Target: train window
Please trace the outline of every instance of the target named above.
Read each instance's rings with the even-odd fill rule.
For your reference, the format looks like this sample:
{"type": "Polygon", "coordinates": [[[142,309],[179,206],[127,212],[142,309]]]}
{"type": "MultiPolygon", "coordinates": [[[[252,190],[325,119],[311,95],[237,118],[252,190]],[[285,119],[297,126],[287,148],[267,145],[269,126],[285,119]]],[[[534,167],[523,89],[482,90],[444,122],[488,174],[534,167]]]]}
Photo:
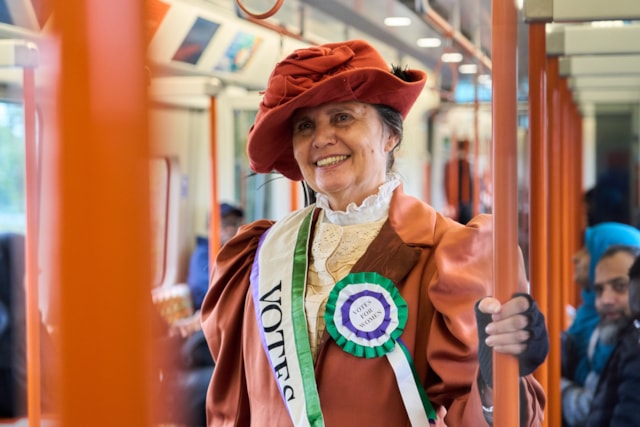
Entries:
{"type": "Polygon", "coordinates": [[[152,247],[151,248],[152,272],[153,286],[159,286],[163,281],[166,269],[168,225],[170,185],[169,186],[170,168],[170,161],[166,158],[152,158],[150,162],[151,226],[152,247]]]}
{"type": "Polygon", "coordinates": [[[246,141],[248,132],[254,120],[256,114],[256,110],[234,110],[234,159],[235,181],[241,184],[236,187],[235,199],[240,200],[245,209],[246,220],[252,221],[256,219],[269,217],[271,212],[270,205],[272,200],[270,176],[262,174],[253,174],[249,168],[248,159],[246,155],[246,141]]]}
{"type": "Polygon", "coordinates": [[[18,103],[0,101],[0,232],[14,232],[24,234],[26,230],[25,195],[25,168],[24,111],[22,105],[18,103]]]}

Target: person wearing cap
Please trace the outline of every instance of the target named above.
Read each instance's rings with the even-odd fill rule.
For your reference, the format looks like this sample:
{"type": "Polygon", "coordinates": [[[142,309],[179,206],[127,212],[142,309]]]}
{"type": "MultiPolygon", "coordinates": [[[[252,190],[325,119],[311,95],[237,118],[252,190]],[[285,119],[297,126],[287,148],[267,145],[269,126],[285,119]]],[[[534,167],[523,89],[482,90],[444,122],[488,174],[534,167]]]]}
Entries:
{"type": "MultiPolygon", "coordinates": [[[[199,310],[209,286],[209,237],[198,236],[196,239],[196,246],[191,256],[188,271],[187,283],[191,292],[193,305],[195,310],[199,310]]],[[[228,203],[220,203],[220,246],[222,246],[236,234],[239,228],[244,222],[244,211],[240,208],[228,203]]]]}
{"type": "MultiPolygon", "coordinates": [[[[272,72],[247,141],[251,168],[258,173],[278,172],[294,181],[303,180],[316,194],[316,202],[275,222],[263,219],[242,227],[219,253],[212,269],[211,285],[202,306],[202,326],[216,366],[207,395],[208,426],[460,426],[486,426],[492,424],[492,349],[518,357],[520,365],[521,417],[523,426],[541,426],[545,399],[543,390],[530,373],[544,361],[548,350],[548,337],[543,317],[534,301],[523,292],[503,304],[492,297],[491,220],[486,214],[473,219],[465,226],[443,216],[429,205],[404,193],[400,176],[392,171],[395,152],[402,138],[402,122],[425,85],[425,72],[389,66],[377,51],[365,41],[353,40],[296,50],[279,63],[272,72]]],[[[522,262],[518,284],[524,291],[527,286],[522,262]]]]}

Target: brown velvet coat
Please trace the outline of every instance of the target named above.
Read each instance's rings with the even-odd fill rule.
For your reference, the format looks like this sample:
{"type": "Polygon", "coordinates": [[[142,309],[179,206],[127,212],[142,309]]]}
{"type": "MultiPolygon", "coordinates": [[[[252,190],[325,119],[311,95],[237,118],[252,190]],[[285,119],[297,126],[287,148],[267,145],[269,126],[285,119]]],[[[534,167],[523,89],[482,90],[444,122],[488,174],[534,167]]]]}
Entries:
{"type": "MultiPolygon", "coordinates": [[[[480,215],[464,226],[445,218],[428,205],[404,193],[400,187],[394,191],[388,218],[380,233],[351,272],[375,271],[392,280],[408,304],[408,321],[401,338],[411,353],[427,394],[438,414],[438,426],[462,427],[485,426],[477,385],[477,338],[474,305],[481,297],[492,294],[492,241],[490,216],[480,215]]],[[[249,286],[249,276],[259,238],[272,222],[261,220],[244,227],[220,252],[212,272],[211,287],[202,306],[203,329],[216,364],[207,398],[208,425],[212,427],[251,426],[290,427],[292,423],[279,392],[261,343],[249,286]]],[[[316,379],[326,427],[365,426],[396,427],[410,426],[392,370],[386,357],[363,359],[350,355],[337,346],[325,330],[315,366],[316,379]]],[[[528,420],[526,426],[540,426],[542,422],[545,399],[542,389],[532,376],[523,379],[528,420]]],[[[521,267],[520,287],[526,287],[524,271],[521,267]]]]}

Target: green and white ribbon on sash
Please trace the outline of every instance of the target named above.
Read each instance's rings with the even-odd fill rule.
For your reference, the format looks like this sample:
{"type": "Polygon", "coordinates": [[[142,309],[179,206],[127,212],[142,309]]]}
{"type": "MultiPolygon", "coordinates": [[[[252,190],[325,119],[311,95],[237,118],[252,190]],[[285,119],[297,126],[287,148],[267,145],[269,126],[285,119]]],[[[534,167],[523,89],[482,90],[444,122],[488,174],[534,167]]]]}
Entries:
{"type": "Polygon", "coordinates": [[[406,324],[408,313],[407,304],[391,280],[375,272],[350,273],[337,283],[328,298],[325,314],[326,328],[330,335],[343,350],[355,356],[369,358],[386,356],[394,372],[399,389],[412,426],[416,427],[436,423],[436,414],[417,375],[411,356],[399,339],[406,324]]]}
{"type": "MultiPolygon", "coordinates": [[[[307,250],[309,243],[313,206],[292,214],[276,223],[262,236],[251,272],[251,291],[264,350],[270,362],[273,374],[294,425],[304,427],[324,427],[308,336],[304,306],[308,264],[307,250]]],[[[330,294],[325,315],[327,329],[335,341],[346,351],[359,357],[387,357],[393,370],[410,420],[413,427],[424,426],[435,422],[436,415],[418,378],[409,352],[399,339],[407,320],[407,305],[395,286],[390,280],[375,272],[350,274],[338,283],[330,294]]]]}
{"type": "Polygon", "coordinates": [[[304,306],[304,294],[306,285],[307,263],[307,251],[313,208],[308,208],[290,215],[275,224],[262,236],[251,272],[251,283],[252,295],[264,350],[269,360],[282,397],[294,425],[302,427],[323,427],[324,423],[315,379],[314,368],[308,336],[304,306]]]}

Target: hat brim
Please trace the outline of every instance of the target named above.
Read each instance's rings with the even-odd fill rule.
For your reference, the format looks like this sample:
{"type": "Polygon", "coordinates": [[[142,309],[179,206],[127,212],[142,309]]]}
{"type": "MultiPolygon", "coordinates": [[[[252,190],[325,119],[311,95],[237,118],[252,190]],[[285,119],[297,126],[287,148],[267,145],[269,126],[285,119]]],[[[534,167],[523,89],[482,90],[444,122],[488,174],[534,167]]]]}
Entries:
{"type": "Polygon", "coordinates": [[[410,81],[402,80],[390,72],[375,68],[359,68],[340,73],[323,80],[286,103],[270,109],[261,117],[257,118],[249,133],[247,148],[251,170],[260,173],[278,172],[292,180],[300,182],[303,178],[293,153],[291,119],[295,111],[301,108],[313,107],[332,102],[357,101],[372,104],[383,104],[395,109],[405,118],[420,94],[426,81],[426,73],[419,70],[405,70],[404,74],[410,81]]]}

